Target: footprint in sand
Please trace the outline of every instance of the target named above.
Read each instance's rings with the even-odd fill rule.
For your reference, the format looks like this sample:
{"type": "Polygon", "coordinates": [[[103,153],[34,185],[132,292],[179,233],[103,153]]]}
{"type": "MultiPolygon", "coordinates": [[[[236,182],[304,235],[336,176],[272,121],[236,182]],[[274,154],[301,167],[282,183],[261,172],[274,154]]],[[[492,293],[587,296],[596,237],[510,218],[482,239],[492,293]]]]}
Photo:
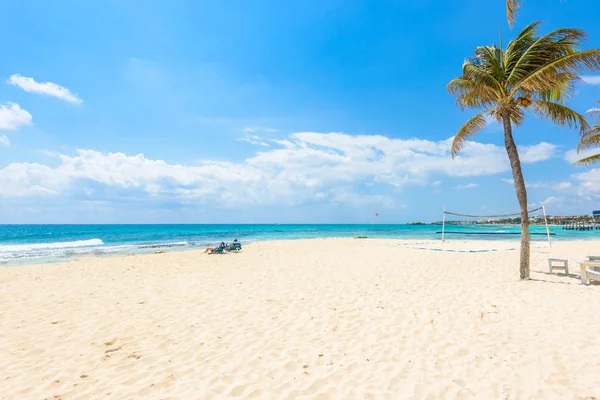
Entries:
{"type": "Polygon", "coordinates": [[[111,349],[107,349],[105,352],[105,354],[107,354],[121,350],[122,347],[120,345],[119,347],[111,349]]]}

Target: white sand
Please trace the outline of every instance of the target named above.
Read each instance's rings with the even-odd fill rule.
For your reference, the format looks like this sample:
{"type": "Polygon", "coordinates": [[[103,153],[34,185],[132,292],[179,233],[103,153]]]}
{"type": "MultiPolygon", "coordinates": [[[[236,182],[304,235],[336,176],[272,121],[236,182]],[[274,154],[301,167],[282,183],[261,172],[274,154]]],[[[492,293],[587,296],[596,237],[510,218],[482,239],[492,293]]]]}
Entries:
{"type": "Polygon", "coordinates": [[[532,255],[532,282],[518,281],[518,252],[503,249],[519,247],[517,242],[456,242],[450,243],[383,240],[322,239],[299,241],[264,242],[247,246],[242,254],[208,256],[193,251],[99,259],[91,258],[69,263],[0,268],[0,397],[4,399],[203,399],[232,397],[270,399],[592,399],[600,396],[600,285],[581,286],[576,261],[589,254],[600,254],[599,242],[558,242],[551,250],[543,243],[535,243],[532,255]],[[548,275],[546,259],[551,256],[568,256],[573,276],[548,275]],[[411,249],[422,246],[450,248],[500,248],[493,253],[453,253],[411,249]]]}

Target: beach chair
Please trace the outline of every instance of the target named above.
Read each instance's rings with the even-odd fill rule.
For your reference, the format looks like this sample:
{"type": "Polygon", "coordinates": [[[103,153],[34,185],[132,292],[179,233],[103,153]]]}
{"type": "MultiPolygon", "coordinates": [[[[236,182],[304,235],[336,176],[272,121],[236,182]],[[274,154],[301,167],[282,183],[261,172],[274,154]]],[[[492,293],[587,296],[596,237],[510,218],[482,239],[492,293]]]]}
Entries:
{"type": "Polygon", "coordinates": [[[585,285],[589,285],[591,281],[600,281],[600,257],[593,257],[597,259],[593,261],[591,255],[587,260],[579,263],[580,267],[580,274],[581,282],[585,285]]]}

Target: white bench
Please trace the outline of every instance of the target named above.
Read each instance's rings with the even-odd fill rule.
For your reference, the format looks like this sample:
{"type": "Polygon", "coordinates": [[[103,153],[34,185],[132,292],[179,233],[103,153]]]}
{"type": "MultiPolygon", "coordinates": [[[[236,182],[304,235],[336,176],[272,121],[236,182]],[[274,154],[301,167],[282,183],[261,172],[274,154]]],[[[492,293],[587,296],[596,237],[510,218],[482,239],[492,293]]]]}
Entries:
{"type": "Polygon", "coordinates": [[[554,269],[560,269],[564,270],[567,275],[569,274],[568,265],[568,259],[558,258],[550,258],[548,259],[549,267],[549,272],[552,273],[554,269]],[[560,264],[558,265],[553,265],[555,264],[560,264]]]}
{"type": "Polygon", "coordinates": [[[590,285],[590,281],[600,281],[600,260],[596,261],[587,260],[579,263],[580,267],[580,272],[581,282],[586,285],[590,285]]]}

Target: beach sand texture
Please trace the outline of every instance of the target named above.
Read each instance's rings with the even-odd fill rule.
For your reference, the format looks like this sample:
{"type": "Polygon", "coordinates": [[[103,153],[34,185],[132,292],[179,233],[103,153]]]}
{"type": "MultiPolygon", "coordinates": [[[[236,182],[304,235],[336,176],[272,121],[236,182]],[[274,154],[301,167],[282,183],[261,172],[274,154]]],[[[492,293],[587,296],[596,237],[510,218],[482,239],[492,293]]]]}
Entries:
{"type": "Polygon", "coordinates": [[[576,261],[600,252],[598,241],[557,242],[551,250],[544,242],[532,244],[532,282],[518,281],[518,251],[505,249],[518,247],[517,241],[448,242],[393,240],[320,239],[254,243],[245,247],[242,254],[208,256],[195,251],[102,258],[88,258],[68,263],[0,268],[0,399],[220,399],[224,398],[291,399],[589,399],[600,398],[600,285],[582,286],[576,261]],[[573,277],[547,274],[547,257],[568,257],[573,277]],[[413,247],[453,249],[500,249],[496,252],[460,253],[420,250],[413,247]]]}

